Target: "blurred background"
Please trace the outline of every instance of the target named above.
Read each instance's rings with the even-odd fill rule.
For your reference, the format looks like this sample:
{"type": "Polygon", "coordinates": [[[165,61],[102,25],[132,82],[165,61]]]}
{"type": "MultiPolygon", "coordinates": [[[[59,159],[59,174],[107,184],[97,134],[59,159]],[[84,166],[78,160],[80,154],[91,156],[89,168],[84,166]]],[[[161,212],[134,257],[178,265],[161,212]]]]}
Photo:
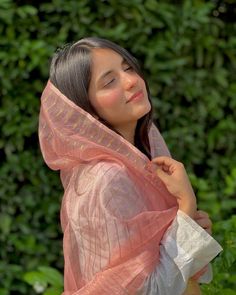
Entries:
{"type": "Polygon", "coordinates": [[[50,1],[16,0],[0,0],[0,160],[0,295],[19,294],[61,295],[63,266],[62,239],[59,217],[60,204],[63,192],[58,173],[49,170],[44,163],[40,153],[37,133],[40,98],[43,89],[47,82],[50,60],[55,50],[64,44],[88,36],[98,36],[110,39],[132,52],[138,59],[149,83],[155,109],[155,120],[163,135],[174,158],[185,163],[198,199],[199,208],[207,211],[214,223],[213,231],[214,237],[223,245],[224,251],[213,261],[214,279],[211,284],[202,287],[203,294],[226,295],[236,294],[236,135],[236,0],[217,1],[187,0],[182,1],[154,0],[54,0],[50,1]]]}

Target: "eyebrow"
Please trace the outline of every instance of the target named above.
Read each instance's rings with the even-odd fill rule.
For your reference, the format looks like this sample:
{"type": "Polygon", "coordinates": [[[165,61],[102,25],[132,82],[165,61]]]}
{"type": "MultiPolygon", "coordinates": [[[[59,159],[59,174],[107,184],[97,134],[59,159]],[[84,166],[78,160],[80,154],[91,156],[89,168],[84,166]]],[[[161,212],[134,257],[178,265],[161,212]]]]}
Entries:
{"type": "Polygon", "coordinates": [[[113,70],[109,70],[107,71],[100,76],[98,80],[99,81],[100,81],[111,73],[113,72],[113,70]]]}

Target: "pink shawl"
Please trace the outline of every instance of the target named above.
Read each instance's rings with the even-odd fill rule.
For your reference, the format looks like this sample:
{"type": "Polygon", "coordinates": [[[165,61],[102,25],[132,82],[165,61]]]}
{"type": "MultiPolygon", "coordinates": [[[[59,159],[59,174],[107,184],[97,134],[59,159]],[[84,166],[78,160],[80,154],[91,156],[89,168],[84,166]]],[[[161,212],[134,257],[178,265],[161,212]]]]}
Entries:
{"type": "MultiPolygon", "coordinates": [[[[176,199],[167,191],[164,185],[156,175],[154,167],[147,157],[122,137],[105,126],[66,97],[49,81],[41,97],[41,107],[39,121],[39,135],[41,150],[45,161],[51,169],[60,170],[62,183],[65,191],[61,208],[61,223],[64,234],[63,247],[65,264],[64,271],[64,295],[98,294],[134,294],[158,263],[159,259],[159,245],[164,233],[176,215],[177,209],[176,199]]],[[[170,154],[157,128],[152,124],[149,135],[152,157],[170,154]]]]}

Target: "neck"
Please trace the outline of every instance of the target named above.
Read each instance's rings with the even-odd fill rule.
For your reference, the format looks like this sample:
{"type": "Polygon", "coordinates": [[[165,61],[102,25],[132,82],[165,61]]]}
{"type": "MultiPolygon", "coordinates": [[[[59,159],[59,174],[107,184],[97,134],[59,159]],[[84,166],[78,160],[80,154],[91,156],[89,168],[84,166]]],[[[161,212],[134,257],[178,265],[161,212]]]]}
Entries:
{"type": "Polygon", "coordinates": [[[119,126],[115,127],[115,131],[116,130],[128,141],[132,144],[135,145],[134,143],[135,137],[135,131],[137,123],[136,121],[135,123],[132,123],[128,125],[130,126],[124,125],[126,126],[119,126]]]}

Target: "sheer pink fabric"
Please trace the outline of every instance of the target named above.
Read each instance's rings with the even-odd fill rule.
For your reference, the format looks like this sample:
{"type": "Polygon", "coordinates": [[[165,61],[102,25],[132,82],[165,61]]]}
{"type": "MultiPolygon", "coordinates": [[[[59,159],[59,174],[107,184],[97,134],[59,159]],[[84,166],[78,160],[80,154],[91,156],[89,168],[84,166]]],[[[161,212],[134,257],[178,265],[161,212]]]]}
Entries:
{"type": "MultiPolygon", "coordinates": [[[[159,255],[159,244],[165,231],[175,217],[177,210],[176,200],[166,189],[160,179],[156,176],[154,167],[147,157],[123,138],[105,126],[89,114],[77,106],[67,98],[49,81],[42,95],[39,123],[39,136],[42,153],[46,163],[52,169],[61,171],[61,179],[65,190],[61,208],[61,223],[64,234],[63,245],[65,265],[64,272],[64,295],[97,294],[134,294],[158,263],[159,255]]],[[[163,155],[169,155],[168,150],[157,128],[153,125],[149,132],[152,156],[163,155]]]]}

